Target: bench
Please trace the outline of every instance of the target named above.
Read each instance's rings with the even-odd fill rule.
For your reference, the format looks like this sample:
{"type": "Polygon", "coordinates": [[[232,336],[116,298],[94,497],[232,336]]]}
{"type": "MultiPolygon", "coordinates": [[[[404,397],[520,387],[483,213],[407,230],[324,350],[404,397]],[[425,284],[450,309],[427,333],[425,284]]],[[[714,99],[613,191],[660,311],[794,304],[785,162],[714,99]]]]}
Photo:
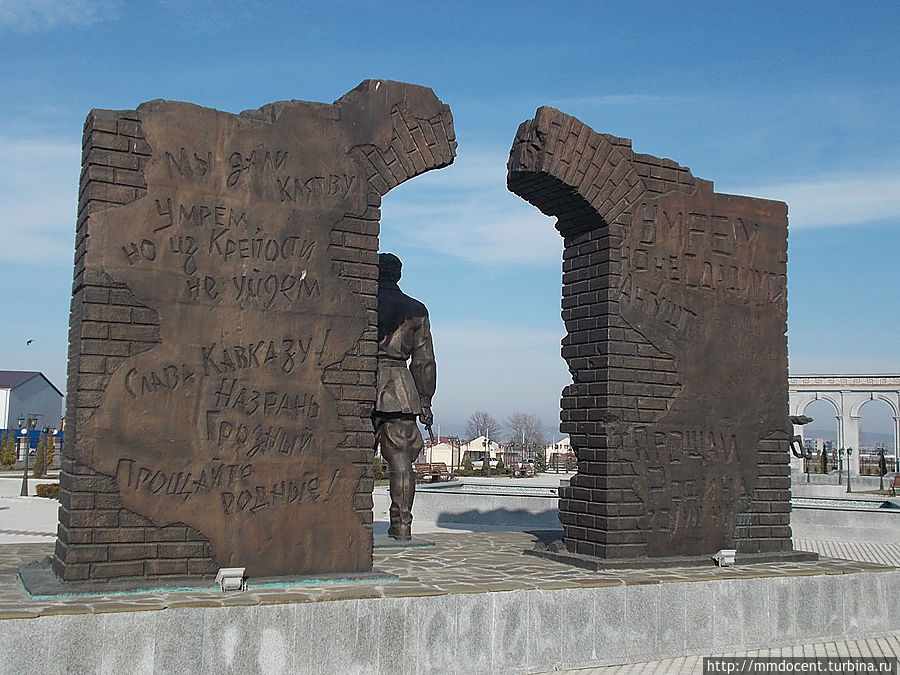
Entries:
{"type": "Polygon", "coordinates": [[[534,476],[534,466],[529,463],[523,463],[521,464],[514,464],[511,469],[512,476],[515,477],[529,478],[534,476]]]}
{"type": "Polygon", "coordinates": [[[432,463],[414,463],[414,469],[417,480],[426,480],[430,482],[449,481],[453,477],[445,462],[434,462],[432,463]]]}
{"type": "Polygon", "coordinates": [[[891,496],[896,496],[897,492],[897,488],[900,488],[900,475],[894,477],[892,483],[889,487],[890,492],[891,496]]]}

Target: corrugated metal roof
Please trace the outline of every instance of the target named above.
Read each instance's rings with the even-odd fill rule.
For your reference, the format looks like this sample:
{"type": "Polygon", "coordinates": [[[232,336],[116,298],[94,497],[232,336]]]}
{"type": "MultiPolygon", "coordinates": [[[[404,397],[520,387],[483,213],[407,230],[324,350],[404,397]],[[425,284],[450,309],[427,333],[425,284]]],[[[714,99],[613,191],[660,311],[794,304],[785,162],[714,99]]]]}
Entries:
{"type": "Polygon", "coordinates": [[[62,396],[62,392],[40,372],[34,371],[22,371],[0,370],[0,389],[14,389],[36,377],[41,377],[55,390],[62,396]]]}

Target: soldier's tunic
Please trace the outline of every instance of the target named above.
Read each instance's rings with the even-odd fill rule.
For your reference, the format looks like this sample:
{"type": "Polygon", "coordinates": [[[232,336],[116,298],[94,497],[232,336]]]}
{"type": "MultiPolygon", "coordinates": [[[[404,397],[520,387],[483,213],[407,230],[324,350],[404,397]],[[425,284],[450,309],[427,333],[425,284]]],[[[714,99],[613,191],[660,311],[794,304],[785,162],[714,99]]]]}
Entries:
{"type": "Polygon", "coordinates": [[[395,281],[381,278],[378,289],[378,337],[375,411],[373,418],[376,441],[390,468],[391,522],[390,534],[398,538],[409,538],[416,478],[411,464],[423,448],[423,441],[415,417],[422,415],[426,424],[431,424],[430,405],[436,386],[436,368],[428,313],[424,304],[404,294],[395,281]]]}

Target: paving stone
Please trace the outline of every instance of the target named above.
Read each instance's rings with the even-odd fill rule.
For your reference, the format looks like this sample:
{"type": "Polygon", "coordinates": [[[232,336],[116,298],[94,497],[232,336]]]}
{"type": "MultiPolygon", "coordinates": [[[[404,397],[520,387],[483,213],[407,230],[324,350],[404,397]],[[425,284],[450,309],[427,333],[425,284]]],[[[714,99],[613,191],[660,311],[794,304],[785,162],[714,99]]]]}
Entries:
{"type": "MultiPolygon", "coordinates": [[[[132,605],[135,611],[173,607],[263,604],[361,598],[437,595],[449,593],[508,592],[519,590],[630,586],[710,580],[775,578],[790,579],[783,598],[776,598],[771,610],[777,628],[780,620],[794,621],[779,611],[791,613],[794,597],[789,589],[800,583],[798,577],[812,577],[823,574],[846,574],[843,602],[845,608],[862,610],[881,617],[886,630],[895,616],[878,598],[862,597],[857,572],[876,572],[892,569],[888,564],[900,564],[900,546],[893,552],[883,547],[875,552],[876,562],[846,560],[824,557],[820,561],[792,563],[765,563],[724,568],[694,567],[679,569],[656,569],[588,571],[521,554],[535,542],[535,535],[519,532],[439,533],[429,535],[436,547],[411,550],[378,550],[375,555],[375,568],[385,575],[398,577],[398,582],[371,581],[254,587],[252,592],[222,594],[219,590],[150,590],[145,592],[69,597],[29,597],[15,577],[18,567],[50,555],[52,544],[22,544],[0,545],[0,617],[119,611],[132,605]]],[[[823,542],[822,551],[834,549],[831,543],[823,542]]],[[[804,541],[804,549],[815,549],[813,542],[804,541]]]]}
{"type": "MultiPolygon", "coordinates": [[[[77,657],[87,672],[99,672],[103,664],[91,656],[105,636],[86,633],[87,626],[98,626],[91,614],[104,613],[103,625],[112,631],[129,612],[154,622],[154,635],[185,635],[191,647],[183,654],[158,648],[152,656],[157,672],[185,672],[185,663],[199,670],[204,655],[230,654],[232,666],[259,671],[261,663],[276,672],[284,665],[297,671],[344,672],[381,644],[380,667],[387,669],[397,657],[382,634],[401,635],[406,629],[423,639],[444,630],[455,637],[450,644],[414,649],[414,661],[435,666],[432,672],[513,670],[527,650],[550,648],[532,643],[534,633],[554,635],[561,646],[561,656],[549,655],[562,668],[589,663],[619,663],[638,660],[650,634],[668,646],[684,639],[684,651],[715,650],[713,618],[736,601],[739,612],[734,615],[745,642],[764,644],[780,654],[787,648],[764,642],[767,629],[773,641],[798,629],[798,608],[825,589],[823,574],[842,574],[836,595],[816,601],[836,612],[835,635],[841,625],[858,633],[858,627],[846,621],[859,611],[878,618],[885,631],[897,630],[897,616],[870,588],[880,588],[881,573],[900,557],[867,562],[826,558],[813,562],[701,568],[588,571],[521,554],[535,542],[535,535],[520,532],[434,533],[434,549],[375,552],[375,568],[401,580],[396,582],[373,581],[260,587],[245,593],[223,593],[217,590],[162,590],[74,597],[30,598],[16,578],[16,567],[47,556],[52,544],[0,545],[0,650],[9,646],[10,664],[19,663],[16,626],[30,626],[36,637],[46,633],[52,648],[48,656],[63,669],[77,657]],[[372,604],[358,599],[381,597],[392,604],[429,595],[430,610],[411,609],[411,620],[392,628],[382,626],[372,604]],[[566,616],[556,616],[541,603],[544,592],[562,590],[568,597],[566,616]],[[342,635],[339,654],[318,649],[324,635],[330,639],[342,635]],[[502,627],[506,641],[501,646],[488,636],[490,625],[502,627]],[[277,612],[280,619],[250,631],[259,616],[273,617],[277,612]],[[165,612],[166,622],[159,621],[161,609],[204,608],[201,612],[165,612]],[[280,623],[303,615],[293,632],[280,629],[280,623]],[[714,593],[712,585],[691,582],[719,579],[723,591],[714,593]],[[765,611],[770,616],[767,628],[752,619],[765,611]],[[296,653],[296,663],[286,663],[279,654],[296,653]],[[292,611],[300,602],[313,606],[301,614],[292,611]],[[346,625],[359,625],[359,634],[346,635],[346,625]],[[600,603],[590,589],[605,586],[600,603]],[[191,620],[178,618],[202,615],[202,626],[191,620]],[[672,614],[683,596],[682,616],[672,614]],[[758,584],[768,587],[768,595],[760,594],[758,584]],[[293,639],[296,650],[285,651],[293,639]],[[58,631],[65,621],[65,637],[58,631]]],[[[644,672],[676,665],[672,660],[652,663],[644,672]]],[[[149,657],[145,647],[137,646],[137,667],[149,657]]],[[[876,638],[879,649],[897,649],[897,639],[885,646],[876,638]]],[[[109,656],[108,664],[120,664],[119,656],[109,656]]],[[[842,643],[834,643],[832,650],[840,653],[842,643]]]]}

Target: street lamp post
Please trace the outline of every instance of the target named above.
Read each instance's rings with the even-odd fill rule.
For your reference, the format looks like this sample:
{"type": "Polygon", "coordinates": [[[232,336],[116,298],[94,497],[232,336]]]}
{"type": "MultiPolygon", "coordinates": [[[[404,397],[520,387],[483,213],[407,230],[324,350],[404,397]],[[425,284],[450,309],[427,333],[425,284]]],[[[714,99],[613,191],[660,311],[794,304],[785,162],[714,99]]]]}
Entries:
{"type": "Polygon", "coordinates": [[[28,477],[30,441],[30,431],[34,429],[37,422],[37,418],[29,418],[26,427],[24,417],[18,419],[19,426],[26,439],[24,451],[23,476],[20,496],[28,496],[28,477]]]}
{"type": "Polygon", "coordinates": [[[521,458],[524,461],[527,457],[526,441],[525,436],[525,431],[523,426],[522,433],[521,458]]]}
{"type": "Polygon", "coordinates": [[[853,448],[847,448],[847,465],[848,463],[847,472],[847,488],[846,493],[852,493],[851,484],[851,472],[852,474],[851,465],[851,456],[853,452],[853,448]]]}
{"type": "Polygon", "coordinates": [[[880,485],[879,490],[884,492],[884,476],[886,472],[885,457],[885,451],[883,447],[881,447],[879,455],[879,469],[880,485]]]}
{"type": "Polygon", "coordinates": [[[807,483],[811,482],[810,481],[810,467],[812,452],[810,448],[806,448],[806,459],[805,466],[806,469],[807,483]]]}
{"type": "Polygon", "coordinates": [[[842,479],[843,461],[844,453],[845,451],[843,447],[838,450],[838,485],[842,485],[842,479]]]}
{"type": "Polygon", "coordinates": [[[461,463],[460,460],[460,447],[459,438],[455,436],[451,436],[448,440],[450,444],[451,448],[451,467],[458,469],[461,463]]]}

